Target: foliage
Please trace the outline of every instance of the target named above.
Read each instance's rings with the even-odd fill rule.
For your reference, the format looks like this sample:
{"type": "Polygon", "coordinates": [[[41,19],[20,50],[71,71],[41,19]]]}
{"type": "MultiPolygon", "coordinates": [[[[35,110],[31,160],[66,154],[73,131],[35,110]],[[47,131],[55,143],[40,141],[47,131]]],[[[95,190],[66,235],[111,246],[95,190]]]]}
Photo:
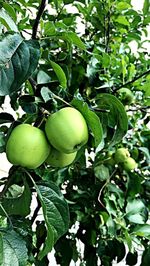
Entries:
{"type": "Polygon", "coordinates": [[[0,153],[5,152],[6,143],[13,128],[20,123],[28,123],[44,129],[45,122],[48,114],[68,105],[72,105],[82,113],[87,122],[90,134],[88,144],[79,151],[76,160],[71,166],[59,169],[48,166],[44,164],[34,171],[16,166],[12,166],[7,177],[3,177],[0,181],[1,188],[0,197],[0,265],[40,265],[45,266],[49,264],[48,254],[54,247],[56,262],[63,266],[70,265],[71,259],[75,262],[79,261],[80,265],[95,266],[101,261],[101,265],[110,266],[115,259],[118,263],[125,258],[127,265],[135,265],[138,257],[137,245],[144,250],[141,261],[141,266],[149,265],[150,257],[150,227],[149,223],[150,197],[150,129],[149,124],[150,102],[150,59],[144,45],[147,41],[142,39],[143,34],[147,39],[150,20],[150,1],[145,0],[141,11],[133,10],[131,0],[122,1],[118,0],[91,0],[87,1],[57,0],[53,1],[37,0],[14,0],[4,1],[0,0],[0,104],[1,108],[0,121],[0,153]],[[133,171],[125,171],[121,164],[115,165],[114,154],[120,146],[128,149],[132,158],[138,163],[138,167],[133,171]],[[125,105],[118,92],[121,87],[130,89],[134,97],[131,106],[125,105]],[[3,105],[9,95],[11,106],[16,113],[17,118],[3,110],[3,105]],[[137,53],[131,49],[131,43],[138,47],[137,53]],[[79,248],[81,242],[84,247],[82,253],[79,248]],[[33,210],[32,199],[37,203],[33,210]],[[21,107],[23,114],[18,114],[21,107]]]}

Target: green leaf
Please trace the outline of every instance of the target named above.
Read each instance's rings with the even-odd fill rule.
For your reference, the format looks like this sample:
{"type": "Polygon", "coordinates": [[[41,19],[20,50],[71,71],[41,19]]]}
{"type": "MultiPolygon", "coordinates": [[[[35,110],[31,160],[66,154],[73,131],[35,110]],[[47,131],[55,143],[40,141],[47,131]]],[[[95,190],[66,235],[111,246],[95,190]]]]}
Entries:
{"type": "Polygon", "coordinates": [[[53,247],[54,243],[67,231],[69,227],[69,212],[67,203],[64,198],[58,187],[52,182],[48,181],[50,182],[42,181],[44,182],[39,182],[38,185],[34,184],[38,194],[42,207],[44,217],[47,228],[47,237],[43,248],[40,252],[39,255],[39,259],[42,259],[49,252],[50,252],[53,247]]]}
{"type": "Polygon", "coordinates": [[[28,258],[26,244],[22,237],[14,231],[12,230],[1,230],[0,235],[0,266],[13,266],[11,265],[19,266],[23,266],[27,265],[27,262],[28,258]]]}
{"type": "Polygon", "coordinates": [[[125,16],[118,16],[115,20],[115,22],[119,22],[117,23],[121,24],[125,26],[129,26],[130,24],[125,16]]]}
{"type": "Polygon", "coordinates": [[[94,168],[94,173],[97,178],[101,181],[105,181],[106,180],[110,177],[109,173],[109,169],[105,166],[103,165],[99,165],[94,168]]]}
{"type": "Polygon", "coordinates": [[[110,56],[106,53],[102,53],[102,63],[103,67],[109,67],[110,65],[110,56]]]}
{"type": "Polygon", "coordinates": [[[18,48],[23,41],[23,39],[20,34],[16,33],[14,34],[8,34],[1,36],[0,41],[0,69],[6,65],[8,64],[12,57],[16,52],[18,48]]]}
{"type": "Polygon", "coordinates": [[[0,124],[6,123],[10,123],[14,121],[14,117],[12,115],[8,113],[3,112],[1,113],[0,114],[0,124]]]}
{"type": "Polygon", "coordinates": [[[146,222],[147,218],[147,211],[146,207],[143,202],[143,201],[139,199],[135,199],[133,200],[129,200],[126,207],[126,218],[131,222],[139,224],[144,224],[146,222]]]}
{"type": "Polygon", "coordinates": [[[150,16],[146,16],[143,21],[143,25],[145,26],[149,24],[150,22],[150,16]]]}
{"type": "Polygon", "coordinates": [[[130,172],[129,175],[129,179],[127,185],[127,195],[131,197],[136,197],[134,196],[141,192],[141,178],[138,174],[133,172],[134,173],[130,172]]]}
{"type": "Polygon", "coordinates": [[[128,32],[127,37],[128,40],[130,41],[135,40],[140,41],[141,39],[141,35],[140,35],[136,32],[128,32]]]}
{"type": "Polygon", "coordinates": [[[143,253],[142,257],[141,264],[140,266],[149,266],[150,258],[150,247],[148,244],[147,247],[143,253]]]}
{"type": "Polygon", "coordinates": [[[4,133],[2,132],[0,132],[0,153],[4,152],[5,150],[5,146],[6,142],[4,133]]]}
{"type": "Polygon", "coordinates": [[[54,2],[56,10],[58,9],[58,3],[59,1],[58,0],[54,0],[54,2]]]}
{"type": "Polygon", "coordinates": [[[49,83],[51,80],[50,76],[45,72],[41,70],[40,70],[37,75],[37,84],[42,84],[49,83]]]}
{"type": "Polygon", "coordinates": [[[112,237],[116,236],[115,235],[116,230],[116,226],[113,218],[110,216],[107,221],[106,223],[108,230],[108,234],[112,237]]]}
{"type": "Polygon", "coordinates": [[[36,68],[38,63],[39,57],[40,56],[39,43],[35,40],[24,41],[20,35],[18,34],[8,34],[4,36],[3,37],[0,42],[0,95],[2,96],[6,95],[10,95],[14,92],[20,89],[21,85],[30,77],[36,68]]]}
{"type": "Polygon", "coordinates": [[[148,148],[144,147],[139,147],[139,150],[142,151],[146,158],[148,166],[149,164],[150,166],[150,152],[148,148]]]}
{"type": "Polygon", "coordinates": [[[26,95],[24,95],[20,97],[18,103],[19,101],[19,104],[23,110],[25,112],[29,114],[34,114],[38,113],[38,103],[41,102],[41,99],[37,97],[26,95]]]}
{"type": "Polygon", "coordinates": [[[146,15],[148,14],[150,6],[150,4],[149,0],[144,0],[143,9],[143,14],[146,15]]]}
{"type": "Polygon", "coordinates": [[[85,119],[89,128],[91,131],[94,138],[95,143],[95,147],[96,147],[101,143],[103,136],[103,132],[100,120],[98,116],[92,111],[89,109],[88,104],[84,102],[81,100],[77,99],[73,99],[71,102],[72,105],[81,112],[85,119]]]}
{"type": "Polygon", "coordinates": [[[118,9],[120,11],[131,8],[131,5],[125,2],[118,2],[116,5],[116,9],[118,9]]]}
{"type": "Polygon", "coordinates": [[[66,76],[62,68],[56,63],[52,61],[50,61],[50,63],[59,81],[63,89],[66,89],[67,87],[67,81],[66,76]]]}
{"type": "Polygon", "coordinates": [[[136,73],[136,69],[134,64],[131,63],[128,69],[129,74],[129,78],[128,78],[130,82],[132,80],[136,73]]]}
{"type": "Polygon", "coordinates": [[[146,96],[150,96],[150,89],[149,91],[150,85],[150,80],[147,80],[143,85],[138,88],[143,91],[144,91],[146,96]]]}
{"type": "Polygon", "coordinates": [[[102,125],[105,130],[106,128],[107,134],[108,136],[109,131],[109,127],[111,130],[111,136],[108,138],[111,140],[108,140],[108,145],[112,146],[121,141],[122,139],[125,135],[127,131],[128,127],[128,120],[126,112],[122,103],[114,96],[106,93],[101,93],[103,94],[98,94],[96,97],[96,103],[99,108],[105,111],[103,112],[99,112],[99,117],[100,115],[102,125]]]}
{"type": "Polygon", "coordinates": [[[86,50],[85,44],[81,41],[80,37],[74,32],[67,32],[66,36],[67,34],[67,36],[75,46],[77,46],[79,49],[86,50]]]}
{"type": "Polygon", "coordinates": [[[0,10],[0,22],[9,30],[11,30],[15,32],[18,32],[18,29],[16,25],[12,19],[5,10],[6,9],[2,8],[0,10]]]}
{"type": "Polygon", "coordinates": [[[0,215],[5,216],[7,216],[6,215],[3,210],[4,209],[8,215],[14,215],[27,216],[30,212],[31,196],[31,192],[28,184],[24,179],[24,186],[22,187],[19,186],[14,184],[8,190],[7,195],[9,196],[2,198],[0,206],[0,215]],[[1,208],[1,204],[2,206],[4,208],[1,208]]]}
{"type": "Polygon", "coordinates": [[[116,206],[117,209],[118,206],[116,204],[116,199],[117,197],[117,201],[120,206],[120,208],[123,208],[124,206],[124,196],[123,191],[114,184],[113,183],[109,183],[107,187],[109,191],[109,193],[110,191],[112,196],[113,194],[113,198],[110,199],[113,200],[116,206]]]}
{"type": "Polygon", "coordinates": [[[17,18],[16,12],[15,11],[12,5],[5,2],[3,2],[3,7],[7,12],[12,19],[16,22],[17,18]]]}
{"type": "Polygon", "coordinates": [[[55,26],[53,22],[49,21],[45,23],[44,26],[44,31],[45,35],[50,36],[55,34],[56,32],[55,26]]]}
{"type": "Polygon", "coordinates": [[[44,86],[45,87],[42,87],[41,91],[41,95],[44,101],[46,102],[50,100],[51,98],[52,100],[52,94],[49,88],[44,86]]]}
{"type": "Polygon", "coordinates": [[[133,232],[135,235],[143,237],[147,237],[150,236],[150,225],[149,224],[145,224],[143,225],[136,225],[138,226],[134,227],[133,232]]]}
{"type": "Polygon", "coordinates": [[[135,17],[132,22],[132,26],[133,28],[137,28],[139,24],[141,21],[141,16],[135,16],[135,17]]]}

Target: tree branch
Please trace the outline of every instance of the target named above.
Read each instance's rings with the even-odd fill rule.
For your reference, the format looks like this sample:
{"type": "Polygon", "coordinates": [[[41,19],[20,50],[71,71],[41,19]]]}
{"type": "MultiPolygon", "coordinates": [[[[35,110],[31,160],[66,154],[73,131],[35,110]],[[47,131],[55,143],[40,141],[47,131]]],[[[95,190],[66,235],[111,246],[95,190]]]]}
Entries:
{"type": "Polygon", "coordinates": [[[117,88],[113,89],[113,92],[115,92],[120,89],[120,88],[125,87],[131,84],[137,80],[143,77],[144,76],[148,75],[150,73],[150,69],[148,70],[147,71],[143,73],[138,76],[137,76],[132,80],[124,84],[123,84],[117,88]]]}
{"type": "Polygon", "coordinates": [[[32,39],[36,39],[37,37],[37,33],[38,27],[40,20],[41,17],[44,11],[46,3],[46,0],[41,0],[41,3],[38,10],[36,18],[34,22],[32,33],[32,39]]]}
{"type": "Polygon", "coordinates": [[[39,211],[41,207],[40,201],[37,196],[36,200],[37,198],[37,204],[38,204],[35,210],[34,211],[33,215],[31,219],[31,223],[33,224],[37,217],[39,211]]]}
{"type": "Polygon", "coordinates": [[[102,207],[106,209],[106,208],[102,202],[101,199],[102,193],[105,188],[110,181],[110,179],[114,176],[117,171],[117,167],[112,173],[111,175],[106,181],[102,187],[99,192],[98,199],[99,203],[103,206],[102,207]]]}

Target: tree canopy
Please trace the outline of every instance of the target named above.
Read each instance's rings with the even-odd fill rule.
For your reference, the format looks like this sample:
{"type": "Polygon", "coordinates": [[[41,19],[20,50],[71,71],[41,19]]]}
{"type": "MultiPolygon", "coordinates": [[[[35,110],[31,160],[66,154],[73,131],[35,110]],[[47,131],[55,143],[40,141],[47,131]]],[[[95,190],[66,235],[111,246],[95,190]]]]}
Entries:
{"type": "MultiPolygon", "coordinates": [[[[55,167],[44,162],[34,170],[18,165],[12,165],[8,175],[0,179],[0,266],[32,266],[47,266],[50,262],[49,255],[53,248],[57,265],[69,266],[72,260],[80,265],[95,266],[99,265],[112,266],[114,261],[119,262],[124,259],[127,265],[136,265],[138,258],[138,246],[143,250],[140,262],[140,266],[149,266],[150,258],[150,225],[149,220],[150,204],[150,56],[145,44],[149,43],[148,27],[150,23],[150,0],[144,0],[142,10],[134,10],[131,0],[83,0],[79,1],[65,0],[14,0],[0,1],[0,152],[5,154],[8,141],[13,130],[20,124],[29,124],[40,129],[45,133],[45,125],[48,117],[62,108],[69,106],[78,110],[85,120],[88,128],[88,142],[78,149],[75,160],[67,166],[55,167]],[[3,105],[9,96],[11,108],[15,111],[17,118],[3,110],[3,105]],[[84,248],[80,250],[81,242],[84,248]]],[[[67,134],[74,138],[71,130],[67,134]]],[[[61,127],[68,127],[63,121],[61,127]]],[[[75,122],[75,116],[70,119],[75,122]]],[[[63,143],[64,137],[60,134],[63,143]]],[[[77,128],[77,133],[82,128],[77,128]]]]}

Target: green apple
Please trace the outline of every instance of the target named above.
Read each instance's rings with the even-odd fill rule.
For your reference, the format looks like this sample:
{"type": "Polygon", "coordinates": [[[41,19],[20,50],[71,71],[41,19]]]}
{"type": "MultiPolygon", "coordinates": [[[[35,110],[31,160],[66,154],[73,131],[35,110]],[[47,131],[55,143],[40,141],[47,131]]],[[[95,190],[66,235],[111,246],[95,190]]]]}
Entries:
{"type": "Polygon", "coordinates": [[[120,96],[120,100],[121,100],[123,104],[128,105],[132,103],[133,102],[133,98],[134,98],[133,94],[131,90],[127,88],[122,88],[118,90],[119,96],[120,96]]]}
{"type": "Polygon", "coordinates": [[[78,150],[84,145],[87,143],[88,139],[88,128],[85,120],[81,113],[76,109],[71,107],[65,107],[56,112],[48,117],[47,122],[46,120],[45,130],[47,137],[50,143],[53,147],[61,152],[66,153],[72,153],[78,150]]]}
{"type": "Polygon", "coordinates": [[[7,154],[8,161],[14,165],[18,165],[29,168],[30,169],[34,169],[38,167],[45,161],[49,154],[50,150],[50,146],[43,131],[40,129],[28,124],[22,124],[17,126],[13,129],[9,138],[6,145],[6,156],[7,154]]]}
{"type": "Polygon", "coordinates": [[[123,164],[124,169],[128,171],[134,170],[137,166],[137,164],[135,160],[131,157],[130,157],[126,159],[123,164]]]}
{"type": "Polygon", "coordinates": [[[75,152],[67,154],[59,151],[53,148],[52,148],[50,153],[47,159],[46,158],[46,163],[54,167],[60,167],[60,168],[70,165],[74,160],[76,156],[77,152],[75,152]]]}
{"type": "Polygon", "coordinates": [[[120,163],[124,162],[129,156],[130,158],[130,154],[128,150],[129,149],[124,148],[121,148],[117,149],[117,150],[114,155],[114,159],[117,164],[120,163]]]}
{"type": "Polygon", "coordinates": [[[112,151],[108,151],[107,156],[107,157],[104,162],[106,164],[112,166],[114,166],[116,162],[115,163],[114,157],[114,153],[112,151]]]}

